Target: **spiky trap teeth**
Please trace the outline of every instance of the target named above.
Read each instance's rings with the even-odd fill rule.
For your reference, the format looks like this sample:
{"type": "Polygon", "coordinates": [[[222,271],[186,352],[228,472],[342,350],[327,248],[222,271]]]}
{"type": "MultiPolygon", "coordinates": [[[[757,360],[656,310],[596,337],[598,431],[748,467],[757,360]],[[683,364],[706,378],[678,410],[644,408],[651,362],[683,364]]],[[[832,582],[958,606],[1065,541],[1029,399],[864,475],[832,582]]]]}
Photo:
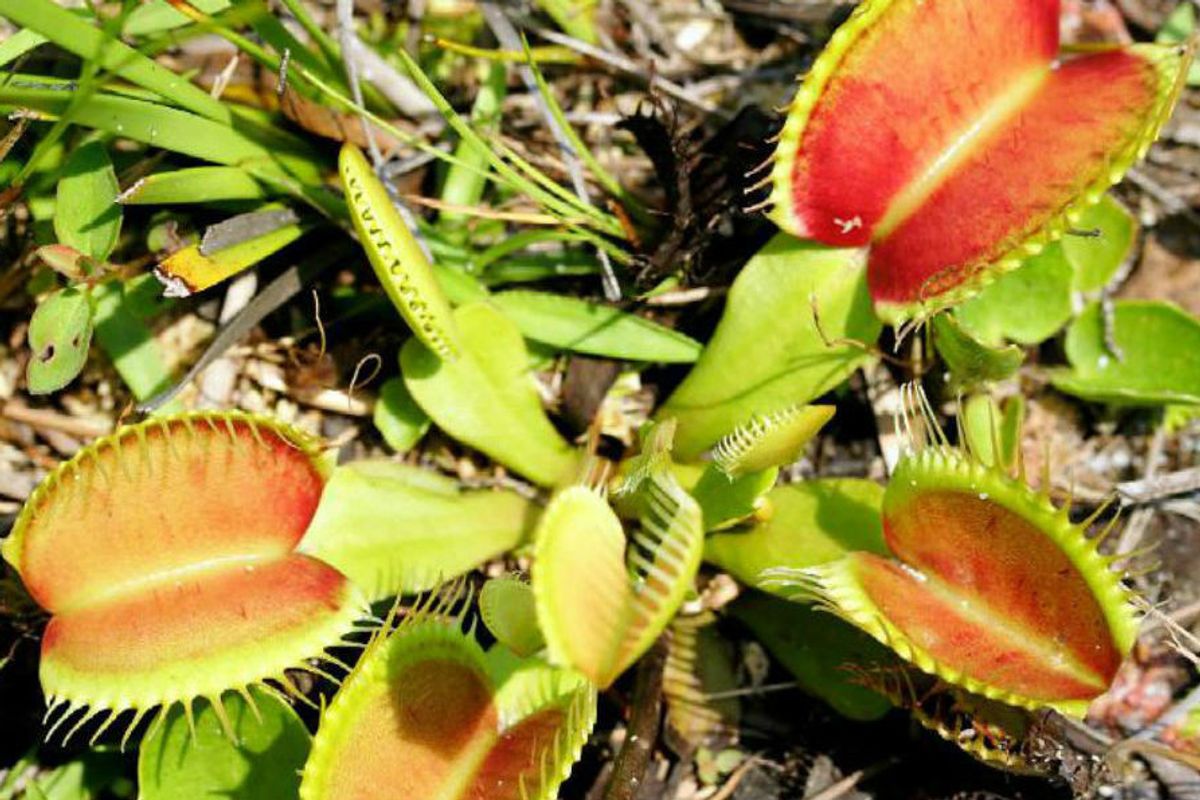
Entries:
{"type": "Polygon", "coordinates": [[[1148,45],[1094,50],[1082,55],[1059,56],[1059,0],[866,0],[836,33],[800,87],[781,134],[772,175],[771,216],[784,231],[837,247],[869,247],[868,282],[877,311],[889,322],[899,323],[963,299],[999,273],[1014,268],[1065,232],[1144,152],[1170,114],[1191,57],[1179,48],[1148,45]]]}
{"type": "Polygon", "coordinates": [[[1079,717],[1092,699],[1106,690],[1135,638],[1136,620],[1128,592],[1110,569],[1111,561],[1097,552],[1098,540],[1086,537],[1089,521],[1073,525],[1066,507],[1056,508],[1045,494],[955,448],[933,444],[905,457],[898,465],[883,499],[884,538],[894,558],[859,552],[800,574],[804,590],[924,671],[981,696],[1029,708],[1048,706],[1079,717]]]}
{"type": "Polygon", "coordinates": [[[207,697],[218,705],[221,694],[274,680],[289,688],[286,670],[323,656],[325,648],[339,644],[365,610],[360,593],[340,572],[312,557],[294,552],[314,513],[324,485],[325,469],[313,445],[298,431],[240,413],[179,415],[127,426],[89,446],[53,472],[31,495],[2,551],[21,576],[31,595],[53,615],[43,636],[40,678],[58,729],[72,732],[103,716],[102,731],[124,712],[131,712],[128,730],[154,709],[207,697]]]}

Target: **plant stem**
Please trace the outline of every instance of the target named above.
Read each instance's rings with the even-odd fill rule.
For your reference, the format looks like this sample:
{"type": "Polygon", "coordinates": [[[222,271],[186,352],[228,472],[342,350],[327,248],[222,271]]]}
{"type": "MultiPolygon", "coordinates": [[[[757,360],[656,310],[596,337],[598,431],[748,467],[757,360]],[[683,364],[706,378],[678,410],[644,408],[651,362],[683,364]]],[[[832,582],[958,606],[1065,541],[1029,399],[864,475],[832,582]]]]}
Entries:
{"type": "Polygon", "coordinates": [[[636,797],[649,763],[659,731],[662,713],[662,684],[667,652],[666,640],[661,637],[641,659],[636,673],[625,742],[616,757],[610,779],[603,796],[603,800],[632,800],[636,797]]]}

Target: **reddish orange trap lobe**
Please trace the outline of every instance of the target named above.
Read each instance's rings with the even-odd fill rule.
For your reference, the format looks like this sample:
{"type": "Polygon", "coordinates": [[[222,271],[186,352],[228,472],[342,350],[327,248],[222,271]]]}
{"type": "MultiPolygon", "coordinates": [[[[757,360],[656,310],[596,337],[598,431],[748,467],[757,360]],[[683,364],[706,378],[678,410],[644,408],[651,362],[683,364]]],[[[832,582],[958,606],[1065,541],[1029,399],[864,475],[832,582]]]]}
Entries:
{"type": "Polygon", "coordinates": [[[986,110],[989,103],[1026,73],[1046,70],[1058,47],[1058,3],[1054,0],[920,0],[895,0],[884,18],[864,32],[845,56],[817,102],[800,141],[792,174],[794,213],[804,235],[835,246],[861,246],[873,240],[875,228],[901,190],[916,178],[986,110]]]}
{"type": "Polygon", "coordinates": [[[1032,523],[996,502],[963,492],[926,490],[884,509],[885,540],[899,559],[964,595],[972,596],[994,618],[1058,646],[1107,685],[1116,672],[1122,658],[1109,631],[1104,612],[1084,577],[1058,546],[1032,523]]]}
{"type": "Polygon", "coordinates": [[[864,0],[817,60],[798,94],[780,138],[773,175],[772,216],[785,231],[835,247],[868,247],[868,285],[879,315],[896,324],[965,298],[991,275],[1012,269],[1067,230],[1076,213],[1095,202],[1139,158],[1169,114],[1189,57],[1176,48],[1148,45],[1059,56],[1059,0],[864,0]]]}
{"type": "Polygon", "coordinates": [[[250,422],[201,419],[178,419],[125,434],[81,460],[75,469],[66,469],[55,489],[40,496],[23,532],[20,567],[24,581],[37,601],[51,611],[70,609],[159,573],[235,558],[281,556],[290,552],[306,530],[320,498],[324,481],[310,455],[267,426],[252,427],[250,422]]]}
{"type": "Polygon", "coordinates": [[[269,562],[249,563],[209,574],[183,577],[101,603],[56,615],[49,623],[43,641],[43,660],[83,674],[98,675],[142,674],[162,668],[164,652],[170,654],[180,681],[186,682],[194,671],[204,669],[205,658],[214,654],[254,653],[264,640],[286,635],[316,620],[334,616],[345,602],[346,580],[338,571],[308,556],[294,554],[269,562]]]}
{"type": "Polygon", "coordinates": [[[1110,167],[1111,154],[1119,153],[1127,142],[1136,141],[1147,109],[1153,107],[1158,73],[1152,64],[1127,52],[1117,51],[1070,60],[1050,74],[1027,106],[975,147],[974,152],[893,233],[876,242],[869,257],[868,280],[873,298],[899,304],[931,298],[967,280],[1035,235],[1049,220],[1066,212],[1068,206],[1110,167]]]}
{"type": "Polygon", "coordinates": [[[420,798],[436,796],[438,789],[454,778],[452,772],[464,752],[495,735],[499,722],[485,678],[471,667],[449,659],[430,659],[413,663],[374,688],[374,697],[366,701],[352,731],[338,749],[346,755],[334,761],[328,797],[338,800],[374,800],[381,797],[420,798]]]}
{"type": "Polygon", "coordinates": [[[1034,647],[1031,632],[985,624],[976,616],[980,609],[975,603],[965,609],[959,597],[938,591],[928,577],[920,577],[895,563],[871,554],[857,552],[854,556],[857,576],[870,599],[893,624],[946,669],[957,671],[994,686],[1001,686],[1024,697],[1047,702],[1093,698],[1107,687],[1106,678],[1088,674],[1056,658],[1044,649],[1034,647]]]}

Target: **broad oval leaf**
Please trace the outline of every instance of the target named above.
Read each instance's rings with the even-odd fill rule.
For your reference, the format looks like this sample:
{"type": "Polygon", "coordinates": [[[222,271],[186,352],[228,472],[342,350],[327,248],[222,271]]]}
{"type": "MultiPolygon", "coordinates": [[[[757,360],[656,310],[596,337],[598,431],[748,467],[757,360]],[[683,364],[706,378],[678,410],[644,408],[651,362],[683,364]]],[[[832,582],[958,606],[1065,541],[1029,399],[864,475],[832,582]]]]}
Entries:
{"type": "Polygon", "coordinates": [[[331,800],[385,797],[438,800],[486,798],[490,800],[536,800],[553,796],[578,756],[595,720],[595,691],[578,676],[533,662],[490,657],[452,621],[421,617],[373,643],[322,718],[302,780],[301,800],[331,800]]]}
{"type": "Polygon", "coordinates": [[[690,337],[647,319],[612,307],[568,296],[521,290],[511,290],[493,295],[491,299],[531,339],[567,350],[612,358],[636,361],[671,363],[692,363],[700,356],[701,345],[690,337]]]}
{"type": "Polygon", "coordinates": [[[953,314],[963,331],[986,345],[1000,347],[1007,341],[1028,345],[1038,344],[1057,333],[1070,319],[1072,314],[1072,284],[1075,274],[1064,253],[1062,243],[1054,242],[1013,271],[1001,275],[955,309],[953,314]]]}
{"type": "Polygon", "coordinates": [[[869,343],[878,336],[881,325],[872,313],[866,287],[862,255],[855,250],[834,250],[778,234],[744,266],[731,288],[723,317],[695,367],[658,412],[659,419],[676,418],[675,454],[681,461],[696,460],[703,451],[750,419],[809,402],[838,385],[871,357],[862,347],[847,342],[869,343]]]}
{"type": "Polygon", "coordinates": [[[868,0],[857,7],[809,72],[794,101],[780,138],[773,175],[773,219],[786,231],[839,247],[869,247],[868,280],[877,311],[891,323],[906,320],[963,299],[994,274],[1013,268],[1056,238],[1142,155],[1169,114],[1186,73],[1189,56],[1182,48],[1146,45],[1059,56],[1059,0],[941,0],[868,0]]]}
{"type": "Polygon", "coordinates": [[[282,678],[284,671],[317,656],[351,630],[364,605],[358,592],[335,568],[294,550],[317,508],[326,472],[311,443],[296,430],[238,413],[170,416],[123,428],[84,449],[49,475],[29,498],[1,552],[17,570],[33,598],[53,615],[42,639],[41,683],[61,723],[85,705],[72,731],[92,716],[136,709],[135,721],[155,708],[282,678]]]}
{"type": "Polygon", "coordinates": [[[620,521],[602,496],[587,487],[571,487],[558,493],[544,512],[536,533],[532,581],[538,617],[552,661],[578,669],[599,688],[606,688],[653,644],[681,605],[699,567],[704,535],[702,514],[697,502],[680,487],[668,468],[658,468],[648,475],[642,490],[646,496],[639,528],[627,539],[620,521]]]}
{"type": "Polygon", "coordinates": [[[93,332],[93,310],[88,296],[84,291],[69,288],[55,291],[39,302],[30,321],[27,337],[32,352],[26,368],[26,383],[31,394],[46,394],[64,388],[81,372],[86,363],[93,332]]]}
{"type": "Polygon", "coordinates": [[[520,545],[532,531],[538,513],[535,504],[512,491],[499,489],[462,490],[454,480],[402,463],[368,460],[335,468],[298,550],[321,560],[340,570],[373,601],[398,594],[426,591],[520,545]]]}
{"type": "Polygon", "coordinates": [[[1152,301],[1119,301],[1114,304],[1112,339],[1120,353],[1110,352],[1106,338],[1103,309],[1099,303],[1091,304],[1068,328],[1065,347],[1071,369],[1056,370],[1052,375],[1053,386],[1064,392],[1093,401],[1125,405],[1200,404],[1200,321],[1174,305],[1152,301]]]}
{"type": "Polygon", "coordinates": [[[93,140],[72,151],[63,168],[63,176],[58,183],[54,217],[54,229],[59,242],[99,261],[106,261],[117,244],[122,220],[121,206],[117,202],[119,187],[112,163],[103,144],[93,140]]]}
{"type": "Polygon", "coordinates": [[[1085,534],[1085,524],[1071,524],[1067,509],[1059,509],[1025,484],[954,449],[936,445],[906,456],[897,466],[884,498],[884,536],[894,559],[864,552],[803,571],[813,592],[846,620],[853,622],[920,669],[984,697],[1030,708],[1049,706],[1069,714],[1082,715],[1093,698],[1106,691],[1135,638],[1136,622],[1126,589],[1085,534]]]}
{"type": "Polygon", "coordinates": [[[298,797],[299,774],[311,749],[310,735],[296,712],[277,695],[255,687],[244,696],[234,693],[219,698],[220,708],[206,700],[190,722],[184,708],[174,707],[139,746],[138,768],[139,800],[177,800],[181,798],[223,797],[232,800],[252,800],[265,797],[281,800],[298,797]]]}
{"type": "Polygon", "coordinates": [[[401,371],[407,388],[417,403],[442,430],[537,483],[550,487],[571,480],[578,463],[578,455],[553,427],[543,409],[530,371],[529,357],[520,333],[508,318],[486,303],[471,303],[454,311],[460,355],[452,361],[445,361],[415,338],[405,343],[400,354],[401,371]]]}

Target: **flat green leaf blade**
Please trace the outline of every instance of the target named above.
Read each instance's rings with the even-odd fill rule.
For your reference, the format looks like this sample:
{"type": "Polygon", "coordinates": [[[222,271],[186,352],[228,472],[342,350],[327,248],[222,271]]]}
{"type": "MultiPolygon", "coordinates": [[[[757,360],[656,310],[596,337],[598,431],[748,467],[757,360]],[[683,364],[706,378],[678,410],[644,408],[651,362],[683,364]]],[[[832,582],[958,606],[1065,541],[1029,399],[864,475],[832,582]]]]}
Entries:
{"type": "Polygon", "coordinates": [[[299,549],[325,561],[349,577],[371,600],[428,590],[522,544],[532,531],[538,511],[532,502],[511,491],[497,489],[461,490],[454,481],[407,464],[366,459],[336,468],[325,488],[316,512],[299,549]]]}
{"type": "Polygon", "coordinates": [[[560,485],[572,478],[579,459],[575,450],[558,434],[544,412],[530,372],[528,354],[519,331],[511,321],[487,303],[472,303],[455,310],[461,353],[453,362],[443,361],[414,337],[404,344],[400,357],[401,369],[408,391],[439,428],[458,440],[477,449],[533,481],[545,486],[560,485]]]}
{"type": "Polygon", "coordinates": [[[1073,289],[1079,292],[1098,292],[1109,283],[1128,257],[1137,235],[1137,223],[1132,214],[1110,195],[1105,195],[1100,202],[1084,211],[1076,225],[1085,235],[1068,235],[1060,242],[1063,252],[1074,271],[1073,289]]]}
{"type": "Polygon", "coordinates": [[[701,345],[693,339],[657,323],[612,307],[567,296],[533,291],[513,290],[493,295],[492,300],[508,316],[514,320],[527,338],[567,350],[618,359],[649,362],[676,363],[692,363],[700,357],[701,345]]]}
{"type": "Polygon", "coordinates": [[[659,418],[677,418],[676,455],[682,460],[693,460],[720,438],[755,415],[765,415],[786,407],[805,403],[838,385],[871,357],[859,346],[835,343],[840,340],[874,341],[882,327],[872,311],[861,253],[853,250],[834,250],[779,234],[751,259],[733,284],[722,320],[695,367],[659,412],[659,418]],[[810,310],[815,306],[820,326],[810,310]]]}
{"type": "MultiPolygon", "coordinates": [[[[150,276],[144,276],[127,284],[109,283],[98,286],[94,292],[96,304],[96,338],[137,400],[145,400],[170,386],[174,377],[166,361],[165,355],[145,320],[159,293],[159,284],[150,276]]],[[[159,408],[157,413],[169,413],[180,408],[176,402],[159,408]]]]}
{"type": "Polygon", "coordinates": [[[771,583],[769,569],[799,569],[833,561],[851,551],[887,552],[883,541],[881,511],[884,490],[882,486],[864,479],[846,478],[815,480],[778,486],[766,495],[767,507],[761,510],[763,521],[748,529],[715,534],[707,538],[704,557],[748,585],[785,596],[793,595],[794,589],[771,583]]]}
{"type": "MultiPolygon", "coordinates": [[[[103,93],[97,93],[77,101],[71,108],[73,122],[81,127],[92,128],[218,164],[233,165],[256,161],[269,162],[271,153],[241,131],[192,113],[135,97],[103,93]]],[[[26,107],[56,116],[65,112],[72,101],[72,93],[61,88],[42,88],[56,81],[42,76],[20,75],[0,84],[0,103],[9,108],[26,107]]]]}
{"type": "Polygon", "coordinates": [[[1001,275],[974,297],[956,308],[955,315],[963,331],[982,343],[995,346],[1010,341],[1028,345],[1037,344],[1055,334],[1070,318],[1072,311],[1071,291],[1074,275],[1059,243],[1051,243],[1038,255],[1031,258],[1016,270],[1001,275]]]}
{"type": "Polygon", "coordinates": [[[266,797],[282,800],[298,797],[301,770],[310,750],[310,736],[295,711],[272,693],[253,687],[249,692],[254,702],[254,708],[236,693],[228,693],[220,699],[231,731],[224,730],[222,720],[210,702],[204,702],[196,715],[194,737],[183,709],[178,705],[167,712],[165,720],[142,743],[138,759],[139,800],[172,800],[213,797],[241,800],[266,797]]]}
{"type": "Polygon", "coordinates": [[[1106,347],[1103,313],[1099,303],[1092,304],[1071,324],[1064,347],[1072,368],[1055,371],[1051,381],[1061,391],[1093,401],[1124,405],[1200,404],[1200,322],[1173,304],[1152,301],[1120,301],[1114,306],[1112,340],[1122,355],[1119,359],[1106,347]]]}
{"type": "Polygon", "coordinates": [[[407,452],[417,443],[430,427],[431,421],[428,415],[418,406],[400,377],[395,377],[383,382],[373,413],[373,421],[377,430],[392,449],[399,453],[407,452]]]}
{"type": "Polygon", "coordinates": [[[32,351],[26,374],[28,389],[33,394],[47,394],[63,388],[75,378],[85,365],[93,331],[92,310],[87,294],[77,289],[65,289],[54,292],[39,303],[30,321],[28,340],[32,351]]]}
{"type": "Polygon", "coordinates": [[[154,173],[139,180],[120,195],[120,202],[125,205],[157,205],[207,203],[236,200],[256,200],[266,196],[265,189],[246,172],[238,167],[222,166],[204,166],[154,173]]]}
{"type": "Polygon", "coordinates": [[[58,181],[54,220],[54,229],[59,242],[99,261],[106,260],[117,244],[122,222],[122,211],[117,199],[119,187],[112,163],[103,144],[97,141],[91,141],[74,150],[65,162],[62,178],[58,181]]]}

